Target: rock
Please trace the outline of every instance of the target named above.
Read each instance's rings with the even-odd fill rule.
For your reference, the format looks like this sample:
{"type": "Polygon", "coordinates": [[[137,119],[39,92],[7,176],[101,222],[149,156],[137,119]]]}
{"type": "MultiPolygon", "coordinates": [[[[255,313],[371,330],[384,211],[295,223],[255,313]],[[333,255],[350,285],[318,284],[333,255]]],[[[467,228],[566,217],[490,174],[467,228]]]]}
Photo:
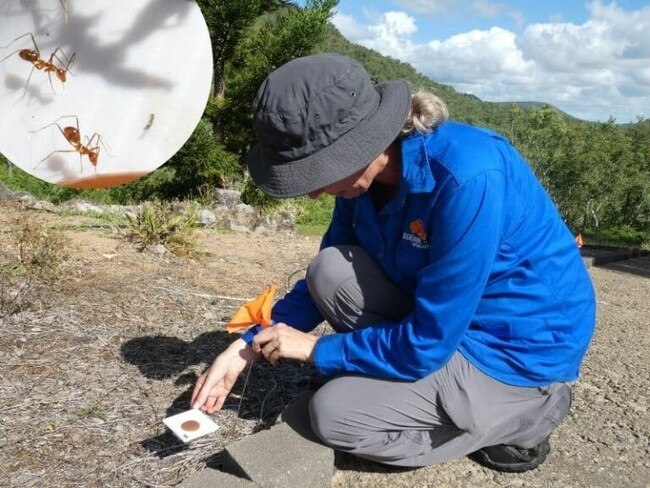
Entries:
{"type": "Polygon", "coordinates": [[[167,253],[167,250],[164,245],[160,244],[156,244],[153,246],[149,246],[148,245],[147,250],[153,254],[158,256],[162,256],[167,253]]]}
{"type": "Polygon", "coordinates": [[[29,207],[31,207],[36,202],[36,198],[27,192],[21,191],[14,193],[13,198],[19,201],[29,207]]]}
{"type": "Polygon", "coordinates": [[[133,206],[115,205],[111,205],[107,207],[107,211],[112,213],[131,214],[137,214],[139,211],[139,206],[133,206]]]}
{"type": "Polygon", "coordinates": [[[236,206],[242,202],[241,197],[241,192],[234,190],[216,189],[216,205],[223,205],[228,207],[232,207],[236,206]]]}
{"type": "Polygon", "coordinates": [[[214,212],[208,209],[200,209],[198,216],[198,226],[207,226],[215,224],[217,222],[217,218],[214,212]]]}
{"type": "Polygon", "coordinates": [[[215,215],[216,223],[219,226],[229,228],[230,224],[230,215],[231,211],[229,207],[225,205],[218,205],[212,208],[213,214],[215,215]]]}
{"type": "Polygon", "coordinates": [[[56,213],[57,209],[56,207],[53,203],[46,201],[40,201],[40,200],[35,202],[29,207],[32,209],[37,210],[41,210],[53,213],[56,213]]]}
{"type": "Polygon", "coordinates": [[[282,210],[275,215],[276,224],[275,228],[279,231],[291,231],[291,232],[295,230],[295,214],[291,212],[286,210],[282,210]]]}
{"type": "Polygon", "coordinates": [[[83,200],[72,200],[61,205],[64,209],[72,212],[87,213],[97,213],[101,214],[105,213],[105,209],[102,207],[83,200]]]}
{"type": "Polygon", "coordinates": [[[14,198],[14,193],[7,187],[1,182],[0,183],[0,201],[3,200],[9,200],[14,198]]]}
{"type": "Polygon", "coordinates": [[[258,213],[252,206],[241,203],[234,208],[230,218],[229,226],[231,230],[241,232],[249,232],[254,229],[258,218],[258,213]]]}

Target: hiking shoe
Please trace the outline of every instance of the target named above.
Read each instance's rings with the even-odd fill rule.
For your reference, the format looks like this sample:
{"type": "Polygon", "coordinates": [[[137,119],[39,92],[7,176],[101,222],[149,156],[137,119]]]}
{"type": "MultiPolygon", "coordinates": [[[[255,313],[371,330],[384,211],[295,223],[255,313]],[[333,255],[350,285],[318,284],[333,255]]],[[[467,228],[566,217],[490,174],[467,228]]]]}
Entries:
{"type": "Polygon", "coordinates": [[[532,448],[523,448],[515,446],[502,444],[483,448],[471,454],[470,457],[481,465],[496,471],[518,473],[530,470],[536,468],[544,462],[550,450],[549,438],[548,437],[537,445],[532,448]]]}

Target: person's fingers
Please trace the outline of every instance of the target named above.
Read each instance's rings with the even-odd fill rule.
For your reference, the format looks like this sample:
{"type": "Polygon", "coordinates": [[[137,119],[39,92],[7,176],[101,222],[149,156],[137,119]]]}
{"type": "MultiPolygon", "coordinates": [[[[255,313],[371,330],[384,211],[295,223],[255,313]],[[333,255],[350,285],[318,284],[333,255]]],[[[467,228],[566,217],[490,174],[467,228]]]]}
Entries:
{"type": "Polygon", "coordinates": [[[253,339],[252,345],[253,351],[259,354],[263,348],[269,341],[273,339],[274,335],[274,327],[270,327],[261,330],[253,339]]]}
{"type": "Polygon", "coordinates": [[[192,408],[198,408],[204,405],[213,389],[223,376],[223,374],[219,368],[215,368],[211,367],[206,374],[204,373],[205,377],[200,388],[195,400],[191,402],[192,408]]]}
{"type": "Polygon", "coordinates": [[[217,399],[211,413],[213,413],[216,411],[220,411],[223,406],[227,397],[227,394],[223,394],[225,395],[220,395],[217,399]]]}
{"type": "Polygon", "coordinates": [[[202,408],[202,409],[208,413],[213,413],[219,410],[223,404],[225,400],[226,395],[219,392],[216,392],[209,395],[208,396],[202,408]]]}
{"type": "Polygon", "coordinates": [[[200,375],[194,387],[190,403],[192,405],[194,405],[196,399],[205,381],[206,374],[205,373],[201,375],[200,375]]]}
{"type": "Polygon", "coordinates": [[[271,341],[267,342],[264,346],[261,351],[262,355],[274,366],[280,358],[279,343],[276,339],[271,341]]]}
{"type": "Polygon", "coordinates": [[[278,365],[277,364],[281,358],[281,356],[277,348],[269,355],[268,359],[272,366],[278,365]]]}

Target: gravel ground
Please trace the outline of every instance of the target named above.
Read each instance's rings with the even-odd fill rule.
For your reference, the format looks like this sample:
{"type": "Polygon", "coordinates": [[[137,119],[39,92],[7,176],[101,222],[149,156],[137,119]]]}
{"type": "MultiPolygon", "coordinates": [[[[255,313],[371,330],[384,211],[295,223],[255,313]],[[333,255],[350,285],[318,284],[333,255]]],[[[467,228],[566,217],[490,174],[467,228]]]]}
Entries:
{"type": "Polygon", "coordinates": [[[472,487],[650,487],[650,418],[648,411],[650,388],[650,256],[611,264],[606,267],[591,267],[590,272],[598,295],[598,311],[597,330],[583,367],[581,379],[573,385],[574,396],[572,412],[551,438],[551,452],[546,462],[536,470],[520,474],[502,474],[485,469],[466,459],[406,472],[399,472],[340,455],[337,462],[339,469],[334,478],[333,488],[472,487]]]}
{"type": "MultiPolygon", "coordinates": [[[[307,367],[289,363],[273,368],[259,362],[240,381],[224,410],[214,417],[221,427],[217,433],[185,447],[164,430],[162,418],[187,409],[189,396],[196,377],[232,339],[224,330],[225,321],[239,305],[274,281],[282,293],[299,277],[319,245],[316,238],[280,234],[250,235],[201,230],[200,247],[208,254],[194,260],[139,251],[107,229],[87,228],[78,218],[36,215],[48,225],[64,224],[70,244],[60,280],[48,284],[32,283],[28,302],[23,310],[0,318],[0,487],[111,487],[172,486],[206,466],[219,467],[224,445],[272,424],[285,406],[296,396],[313,370],[307,367]]],[[[648,391],[650,380],[648,324],[650,315],[650,262],[646,257],[605,268],[590,268],[599,299],[598,329],[579,382],[574,385],[574,410],[552,438],[552,451],[546,463],[535,471],[515,476],[490,472],[466,459],[411,471],[393,470],[338,454],[333,488],[356,487],[520,486],[631,487],[650,486],[648,391]]],[[[0,248],[7,250],[7,233],[1,232],[0,248]]],[[[0,231],[4,224],[0,208],[0,231]]]]}

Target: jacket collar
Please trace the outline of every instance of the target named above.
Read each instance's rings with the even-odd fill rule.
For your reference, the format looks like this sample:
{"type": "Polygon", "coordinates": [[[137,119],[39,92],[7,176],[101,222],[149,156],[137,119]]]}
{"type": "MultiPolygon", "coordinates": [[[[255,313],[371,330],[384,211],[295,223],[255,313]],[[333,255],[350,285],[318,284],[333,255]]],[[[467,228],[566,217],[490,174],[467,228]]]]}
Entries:
{"type": "Polygon", "coordinates": [[[435,186],[435,180],[432,173],[426,146],[427,134],[415,133],[401,140],[402,165],[402,173],[400,187],[400,193],[423,193],[432,191],[435,186]]]}

